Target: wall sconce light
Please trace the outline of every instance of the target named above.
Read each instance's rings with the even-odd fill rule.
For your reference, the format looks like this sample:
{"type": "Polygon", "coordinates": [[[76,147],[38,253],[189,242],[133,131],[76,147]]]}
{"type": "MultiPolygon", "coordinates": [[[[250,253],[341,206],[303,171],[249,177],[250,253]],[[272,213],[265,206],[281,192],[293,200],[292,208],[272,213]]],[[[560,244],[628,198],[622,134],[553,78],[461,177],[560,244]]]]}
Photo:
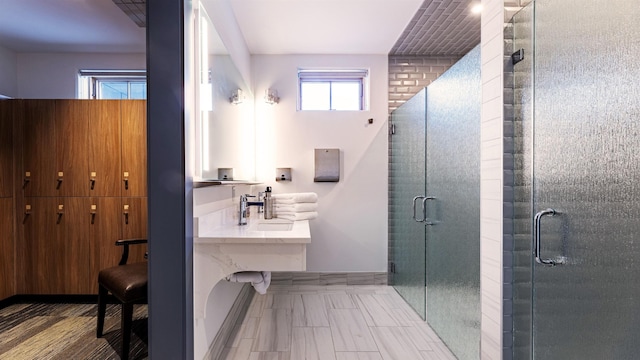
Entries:
{"type": "Polygon", "coordinates": [[[272,105],[278,103],[279,101],[277,90],[273,89],[267,89],[266,91],[265,89],[265,94],[264,98],[265,102],[272,105]]]}
{"type": "Polygon", "coordinates": [[[243,102],[244,101],[244,97],[243,92],[241,89],[236,89],[238,90],[234,91],[229,99],[232,104],[237,105],[243,102]]]}

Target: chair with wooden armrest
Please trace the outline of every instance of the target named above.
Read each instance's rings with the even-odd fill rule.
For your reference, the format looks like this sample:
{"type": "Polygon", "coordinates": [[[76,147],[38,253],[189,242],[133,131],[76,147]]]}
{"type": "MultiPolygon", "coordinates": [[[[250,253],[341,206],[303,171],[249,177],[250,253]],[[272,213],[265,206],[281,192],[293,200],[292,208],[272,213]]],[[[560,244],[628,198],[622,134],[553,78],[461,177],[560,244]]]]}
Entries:
{"type": "Polygon", "coordinates": [[[121,359],[125,360],[128,359],[130,344],[133,313],[133,303],[147,303],[147,285],[148,281],[146,261],[131,264],[127,264],[129,253],[129,245],[142,244],[148,243],[146,239],[127,239],[116,241],[115,245],[119,246],[123,246],[123,252],[118,266],[107,268],[100,271],[98,277],[99,292],[98,299],[97,334],[98,338],[102,337],[103,333],[104,322],[108,293],[110,293],[122,303],[121,316],[122,346],[122,350],[121,359]]]}

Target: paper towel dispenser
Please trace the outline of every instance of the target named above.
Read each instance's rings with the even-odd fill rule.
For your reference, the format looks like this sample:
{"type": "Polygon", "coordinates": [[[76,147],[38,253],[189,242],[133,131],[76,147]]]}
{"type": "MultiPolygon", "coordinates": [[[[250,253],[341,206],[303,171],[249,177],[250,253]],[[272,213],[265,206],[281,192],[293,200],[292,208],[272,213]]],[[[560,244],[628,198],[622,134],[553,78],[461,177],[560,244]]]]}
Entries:
{"type": "Polygon", "coordinates": [[[315,149],[315,171],[314,182],[338,182],[340,178],[340,149],[315,149]]]}

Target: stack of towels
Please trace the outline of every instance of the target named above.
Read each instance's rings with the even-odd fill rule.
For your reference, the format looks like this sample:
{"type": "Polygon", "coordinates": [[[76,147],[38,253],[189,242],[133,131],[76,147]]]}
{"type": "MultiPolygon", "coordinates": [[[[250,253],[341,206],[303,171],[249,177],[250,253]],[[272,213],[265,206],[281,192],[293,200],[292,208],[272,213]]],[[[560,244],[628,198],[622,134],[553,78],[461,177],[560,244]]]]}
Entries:
{"type": "Polygon", "coordinates": [[[302,220],[309,220],[317,217],[317,201],[318,197],[316,193],[309,192],[307,193],[294,193],[276,194],[272,195],[274,202],[274,216],[277,218],[295,221],[302,220]]]}

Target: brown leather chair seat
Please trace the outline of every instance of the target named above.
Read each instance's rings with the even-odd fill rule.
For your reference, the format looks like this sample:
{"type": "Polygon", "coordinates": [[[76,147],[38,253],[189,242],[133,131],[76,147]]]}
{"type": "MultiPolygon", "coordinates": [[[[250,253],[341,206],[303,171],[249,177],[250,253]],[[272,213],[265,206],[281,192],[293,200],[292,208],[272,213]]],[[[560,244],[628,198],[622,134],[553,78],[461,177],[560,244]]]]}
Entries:
{"type": "Polygon", "coordinates": [[[122,265],[100,270],[98,280],[99,284],[107,289],[119,300],[124,303],[140,301],[147,297],[147,262],[122,265]]]}

